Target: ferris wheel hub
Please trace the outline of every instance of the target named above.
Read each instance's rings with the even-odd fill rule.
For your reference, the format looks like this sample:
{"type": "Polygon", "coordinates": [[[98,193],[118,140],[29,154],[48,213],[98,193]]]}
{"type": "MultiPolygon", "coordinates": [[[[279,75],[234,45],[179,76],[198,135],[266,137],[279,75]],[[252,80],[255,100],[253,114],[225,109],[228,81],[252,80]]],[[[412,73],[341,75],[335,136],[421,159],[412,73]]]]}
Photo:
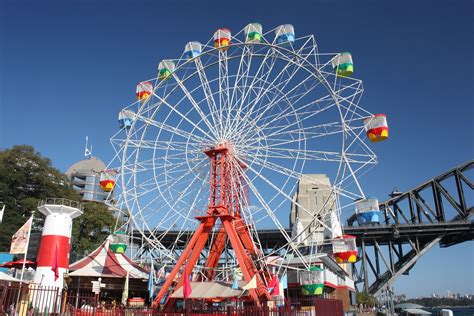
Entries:
{"type": "Polygon", "coordinates": [[[233,146],[231,142],[226,140],[220,142],[215,146],[211,146],[204,148],[204,152],[208,157],[212,157],[219,154],[225,154],[226,156],[230,156],[234,154],[233,146]]]}

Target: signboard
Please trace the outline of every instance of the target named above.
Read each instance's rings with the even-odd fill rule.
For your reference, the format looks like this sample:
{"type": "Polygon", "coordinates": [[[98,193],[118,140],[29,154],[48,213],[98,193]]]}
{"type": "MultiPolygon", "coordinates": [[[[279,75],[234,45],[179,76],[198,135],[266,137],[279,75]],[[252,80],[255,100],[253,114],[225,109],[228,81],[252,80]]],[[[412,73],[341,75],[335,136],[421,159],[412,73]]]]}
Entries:
{"type": "Polygon", "coordinates": [[[106,286],[106,284],[102,283],[101,282],[101,278],[99,278],[98,281],[91,281],[92,285],[92,292],[95,294],[100,294],[101,288],[107,287],[106,286]]]}

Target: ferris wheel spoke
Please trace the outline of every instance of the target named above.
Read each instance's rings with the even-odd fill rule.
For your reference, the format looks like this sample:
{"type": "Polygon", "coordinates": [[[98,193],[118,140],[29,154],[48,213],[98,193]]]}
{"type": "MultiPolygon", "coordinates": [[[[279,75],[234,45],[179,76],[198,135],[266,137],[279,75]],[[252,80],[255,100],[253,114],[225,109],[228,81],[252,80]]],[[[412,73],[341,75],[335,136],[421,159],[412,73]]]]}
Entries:
{"type": "MultiPolygon", "coordinates": [[[[286,193],[279,188],[274,183],[264,176],[259,172],[254,169],[249,164],[248,169],[250,170],[259,178],[269,185],[270,187],[284,197],[291,203],[293,203],[310,216],[314,215],[313,214],[292,198],[286,193]]],[[[322,226],[331,231],[333,230],[323,222],[317,218],[315,216],[314,219],[315,220],[322,226]]],[[[330,191],[334,194],[334,188],[330,191]]]]}
{"type": "MultiPolygon", "coordinates": [[[[327,103],[324,107],[320,108],[320,103],[331,98],[326,96],[297,107],[296,106],[294,111],[289,107],[284,108],[284,110],[273,114],[267,115],[263,121],[262,125],[259,126],[259,129],[263,131],[267,129],[271,130],[273,129],[280,128],[278,124],[281,120],[286,119],[290,119],[294,117],[296,112],[300,118],[300,122],[302,123],[334,107],[336,104],[335,102],[327,103]],[[317,108],[312,108],[313,106],[317,106],[317,108]]],[[[287,126],[289,127],[293,125],[297,122],[293,122],[287,126]]]]}
{"type": "MultiPolygon", "coordinates": [[[[243,175],[245,179],[248,184],[248,186],[259,202],[263,207],[266,210],[267,214],[280,231],[283,236],[294,253],[296,254],[301,258],[303,257],[300,252],[296,246],[292,241],[291,237],[287,234],[286,230],[282,225],[274,213],[274,212],[266,202],[260,193],[260,192],[247,177],[245,173],[243,175]]],[[[306,262],[303,260],[304,264],[306,262]]]]}
{"type": "MultiPolygon", "coordinates": [[[[258,157],[275,158],[292,160],[293,159],[299,159],[317,161],[327,161],[338,162],[342,159],[342,155],[338,152],[321,151],[315,150],[310,150],[295,148],[290,148],[274,147],[272,148],[263,146],[264,147],[251,147],[248,149],[253,150],[261,149],[266,152],[265,155],[261,155],[257,154],[254,156],[258,157]]],[[[373,158],[369,155],[359,154],[345,154],[345,159],[352,163],[366,163],[366,161],[360,161],[354,159],[373,158]]],[[[252,152],[249,156],[253,156],[252,152]]]]}
{"type": "MultiPolygon", "coordinates": [[[[286,93],[280,93],[283,95],[275,102],[275,97],[271,100],[269,104],[266,105],[261,113],[257,114],[254,120],[257,122],[269,111],[274,109],[275,104],[276,105],[285,98],[286,94],[290,94],[303,85],[309,80],[309,77],[300,82],[286,93]]],[[[296,69],[284,82],[282,88],[278,88],[282,91],[284,90],[297,71],[296,69]]],[[[246,115],[251,118],[254,114],[254,107],[261,101],[258,99],[253,102],[253,106],[246,115]]],[[[305,96],[315,88],[318,84],[313,87],[305,91],[299,96],[299,100],[305,96]]],[[[268,93],[268,91],[260,95],[262,97],[268,93]]],[[[245,121],[245,116],[244,119],[245,121]]]]}
{"type": "MultiPolygon", "coordinates": [[[[263,167],[269,170],[279,174],[288,176],[292,178],[297,181],[299,181],[303,178],[311,179],[314,183],[318,183],[322,184],[324,183],[320,183],[320,180],[309,175],[298,172],[294,170],[258,157],[253,160],[254,163],[263,167]]],[[[354,197],[351,193],[344,190],[340,187],[335,185],[332,189],[334,193],[345,197],[352,198],[354,197]]],[[[342,183],[337,183],[340,184],[342,183]]]]}
{"type": "MultiPolygon", "coordinates": [[[[243,108],[246,114],[241,121],[244,121],[251,118],[254,113],[255,108],[259,103],[262,98],[268,93],[268,88],[264,89],[262,85],[257,93],[256,97],[248,104],[252,104],[250,108],[243,108]]],[[[267,86],[269,87],[271,86],[273,87],[280,85],[284,87],[279,89],[284,91],[284,88],[293,77],[297,70],[282,83],[281,81],[278,85],[274,83],[276,82],[285,74],[285,70],[289,67],[290,63],[287,63],[282,71],[280,71],[277,75],[267,86]]],[[[273,61],[267,72],[263,77],[262,83],[265,83],[268,79],[275,64],[275,58],[273,61]]],[[[235,129],[239,129],[238,125],[235,129]]]]}
{"type": "Polygon", "coordinates": [[[189,143],[185,142],[166,140],[146,140],[140,139],[142,140],[129,140],[127,144],[128,146],[133,147],[144,149],[166,150],[177,151],[182,151],[187,150],[189,143]]]}
{"type": "MultiPolygon", "coordinates": [[[[149,170],[153,171],[158,170],[165,168],[170,168],[172,167],[174,169],[180,167],[180,166],[188,164],[186,160],[181,162],[169,162],[161,163],[157,166],[155,162],[137,162],[134,164],[127,164],[122,166],[122,174],[124,175],[139,174],[142,172],[146,172],[149,170]]],[[[196,159],[192,161],[198,161],[200,160],[196,158],[196,159]]]]}
{"type": "Polygon", "coordinates": [[[250,69],[249,65],[246,61],[246,57],[251,56],[250,51],[250,47],[243,47],[242,52],[239,63],[235,78],[234,79],[234,83],[229,103],[233,108],[234,104],[234,101],[235,95],[237,91],[240,86],[243,86],[243,84],[239,85],[237,84],[241,83],[248,73],[250,69]]]}
{"type": "Polygon", "coordinates": [[[234,130],[234,123],[237,119],[237,117],[242,111],[243,102],[237,98],[234,102],[235,93],[239,88],[240,92],[240,96],[242,97],[247,94],[247,90],[252,87],[248,87],[248,82],[250,77],[250,73],[251,69],[253,56],[252,51],[254,48],[253,46],[249,47],[245,46],[243,50],[242,57],[241,61],[240,61],[238,74],[241,73],[241,76],[236,77],[234,86],[233,90],[232,101],[231,103],[237,105],[238,107],[236,111],[234,122],[232,122],[229,129],[232,131],[234,130]],[[237,86],[238,81],[243,83],[239,86],[237,86]],[[242,65],[242,70],[239,69],[242,65]]]}
{"type": "Polygon", "coordinates": [[[192,182],[184,189],[178,194],[173,204],[169,207],[167,212],[164,215],[162,219],[156,226],[154,232],[161,228],[166,228],[165,234],[173,228],[177,224],[180,219],[184,219],[184,222],[182,222],[181,231],[186,224],[191,218],[191,213],[195,208],[201,194],[206,186],[207,186],[205,181],[201,181],[200,180],[201,184],[197,193],[195,194],[187,213],[184,217],[180,212],[176,212],[177,205],[181,200],[187,196],[191,196],[193,192],[191,188],[198,180],[198,178],[194,178],[192,182]],[[171,218],[175,218],[170,225],[167,226],[168,228],[163,224],[171,218]]]}
{"type": "MultiPolygon", "coordinates": [[[[206,102],[208,105],[209,112],[213,122],[213,124],[217,126],[218,119],[215,117],[215,113],[219,112],[218,111],[216,103],[214,97],[214,95],[211,88],[205,71],[200,58],[196,58],[195,61],[196,66],[198,74],[201,84],[203,93],[204,93],[205,98],[206,102]]],[[[219,127],[222,128],[222,126],[219,127]]]]}
{"type": "Polygon", "coordinates": [[[219,112],[220,126],[222,126],[221,133],[219,136],[219,140],[225,138],[224,134],[227,129],[228,115],[230,105],[229,104],[229,90],[228,65],[227,52],[224,50],[219,50],[218,54],[219,58],[218,72],[219,72],[218,80],[219,88],[219,106],[218,110],[219,112]]]}
{"type": "MultiPolygon", "coordinates": [[[[178,110],[164,99],[155,94],[154,95],[161,103],[165,105],[173,112],[177,114],[185,121],[191,125],[195,129],[199,131],[204,135],[210,140],[213,139],[209,134],[200,127],[194,122],[191,120],[185,115],[178,110]]],[[[192,136],[196,137],[196,134],[192,136]]],[[[155,123],[159,123],[157,122],[155,121],[155,123]]]]}
{"type": "Polygon", "coordinates": [[[275,132],[271,135],[257,137],[249,140],[243,147],[252,146],[261,142],[267,142],[269,147],[273,147],[291,144],[297,144],[304,141],[309,141],[314,139],[345,133],[342,127],[339,128],[335,125],[329,125],[326,127],[331,127],[334,129],[330,130],[317,131],[319,127],[314,127],[302,128],[298,130],[292,130],[284,132],[275,132]],[[284,138],[278,138],[278,136],[286,137],[284,138]]]}
{"type": "Polygon", "coordinates": [[[181,80],[176,74],[177,73],[173,73],[173,77],[178,84],[178,85],[181,89],[195,110],[201,117],[201,118],[212,133],[214,137],[218,134],[213,124],[211,124],[208,120],[206,116],[198,104],[188,90],[181,80]]]}
{"type": "MultiPolygon", "coordinates": [[[[255,93],[257,90],[257,96],[262,84],[267,80],[271,74],[271,71],[276,63],[276,59],[274,57],[274,53],[272,49],[268,49],[254,76],[253,77],[251,82],[248,87],[242,95],[239,103],[239,99],[237,102],[239,105],[239,109],[243,112],[248,113],[248,108],[249,104],[254,103],[249,100],[247,103],[245,101],[251,96],[251,92],[255,93]],[[266,69],[264,68],[268,68],[266,72],[262,72],[266,69]],[[256,86],[257,84],[260,84],[257,89],[256,86]],[[269,61],[269,65],[267,65],[268,59],[269,61]]],[[[232,131],[238,130],[238,126],[231,126],[232,131]]],[[[246,120],[246,117],[242,118],[246,120]]]]}
{"type": "MultiPolygon", "coordinates": [[[[271,100],[269,104],[267,104],[262,112],[256,116],[255,121],[260,121],[268,111],[272,110],[276,104],[277,105],[280,102],[285,98],[286,94],[290,94],[295,92],[294,91],[302,86],[309,80],[310,80],[309,77],[304,80],[303,80],[296,85],[285,94],[281,96],[278,100],[275,100],[276,96],[271,100]]],[[[292,106],[295,106],[297,102],[303,98],[315,88],[319,85],[319,83],[315,85],[310,89],[308,89],[299,95],[296,96],[300,97],[294,102],[292,102],[292,106]]],[[[285,87],[286,89],[287,84],[285,84],[281,90],[283,91],[285,87]]],[[[288,83],[292,78],[291,76],[286,83],[288,83]]],[[[294,75],[296,72],[292,74],[294,75]]]]}
{"type": "Polygon", "coordinates": [[[138,119],[139,118],[146,123],[157,128],[162,129],[180,136],[191,139],[197,143],[201,144],[205,144],[209,142],[209,140],[203,137],[201,137],[191,133],[164,123],[160,122],[137,115],[138,119]]]}
{"type": "MultiPolygon", "coordinates": [[[[262,121],[262,129],[277,122],[282,119],[297,116],[301,117],[301,121],[307,120],[335,106],[337,104],[334,102],[327,102],[328,97],[326,96],[299,106],[298,102],[302,99],[316,87],[315,86],[310,89],[302,93],[298,94],[299,98],[292,100],[288,99],[288,103],[292,103],[292,107],[284,107],[282,111],[278,111],[278,112],[274,114],[260,115],[259,121],[262,121]],[[321,103],[325,101],[328,103],[322,108],[320,107],[321,103]]],[[[279,100],[273,101],[267,105],[269,108],[276,105],[284,99],[280,98],[279,100]]]]}

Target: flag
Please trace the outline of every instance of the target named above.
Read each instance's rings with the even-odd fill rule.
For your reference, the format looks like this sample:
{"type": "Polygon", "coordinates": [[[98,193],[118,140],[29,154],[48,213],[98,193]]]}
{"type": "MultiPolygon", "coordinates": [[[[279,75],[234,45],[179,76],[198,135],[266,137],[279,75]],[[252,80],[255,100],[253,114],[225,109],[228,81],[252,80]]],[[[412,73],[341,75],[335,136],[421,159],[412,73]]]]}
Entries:
{"type": "Polygon", "coordinates": [[[4,204],[0,211],[0,223],[2,223],[4,213],[5,207],[5,206],[4,204]]]}
{"type": "Polygon", "coordinates": [[[239,279],[238,277],[237,270],[234,270],[233,275],[233,280],[232,289],[237,290],[238,290],[239,286],[238,288],[238,279],[239,279]]]}
{"type": "Polygon", "coordinates": [[[268,288],[272,295],[279,296],[280,294],[279,289],[280,291],[280,287],[279,283],[280,283],[276,275],[274,275],[272,279],[270,281],[268,285],[268,288]]]}
{"type": "Polygon", "coordinates": [[[122,299],[121,301],[122,305],[126,306],[127,304],[129,288],[129,272],[127,271],[126,279],[125,280],[124,289],[122,295],[122,299]]]}
{"type": "Polygon", "coordinates": [[[284,289],[287,288],[288,288],[287,281],[287,274],[285,273],[280,280],[279,285],[279,293],[282,298],[284,298],[284,289]]]}
{"type": "Polygon", "coordinates": [[[165,266],[162,266],[158,271],[156,277],[157,279],[161,279],[166,277],[166,275],[165,266]]]}
{"type": "Polygon", "coordinates": [[[29,234],[31,229],[32,221],[33,217],[29,217],[31,218],[12,236],[12,241],[10,251],[11,254],[26,254],[27,252],[29,234]]]}
{"type": "Polygon", "coordinates": [[[245,290],[253,289],[257,288],[256,276],[254,275],[250,282],[241,288],[243,288],[245,290]]]}
{"type": "Polygon", "coordinates": [[[151,260],[150,272],[149,273],[148,287],[150,302],[153,298],[155,288],[154,281],[154,269],[153,260],[151,260]]]}
{"type": "Polygon", "coordinates": [[[52,263],[51,268],[54,273],[54,280],[56,281],[59,277],[59,256],[58,245],[56,244],[52,263]]]}
{"type": "Polygon", "coordinates": [[[183,291],[183,295],[185,299],[189,297],[191,295],[192,291],[191,283],[189,278],[189,274],[187,270],[187,265],[185,265],[184,270],[184,278],[183,291]]]}

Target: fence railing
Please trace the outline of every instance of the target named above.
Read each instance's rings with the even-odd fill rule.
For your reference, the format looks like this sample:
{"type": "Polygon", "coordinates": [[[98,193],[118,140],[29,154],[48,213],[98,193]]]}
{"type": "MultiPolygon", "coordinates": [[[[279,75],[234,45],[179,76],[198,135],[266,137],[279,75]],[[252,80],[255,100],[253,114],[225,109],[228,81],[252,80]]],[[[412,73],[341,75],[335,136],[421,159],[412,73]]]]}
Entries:
{"type": "Polygon", "coordinates": [[[142,307],[123,306],[119,303],[113,302],[105,303],[99,300],[99,296],[91,293],[78,293],[51,287],[23,284],[21,287],[17,285],[0,284],[0,314],[24,316],[58,315],[75,316],[143,316],[147,315],[170,316],[185,316],[189,315],[204,316],[235,316],[239,315],[250,316],[318,316],[322,315],[335,316],[343,316],[342,301],[331,299],[322,299],[314,297],[270,302],[269,306],[260,307],[243,305],[243,302],[233,302],[234,305],[220,306],[209,306],[205,308],[190,300],[186,302],[186,308],[176,309],[169,311],[165,311],[142,307]]]}

